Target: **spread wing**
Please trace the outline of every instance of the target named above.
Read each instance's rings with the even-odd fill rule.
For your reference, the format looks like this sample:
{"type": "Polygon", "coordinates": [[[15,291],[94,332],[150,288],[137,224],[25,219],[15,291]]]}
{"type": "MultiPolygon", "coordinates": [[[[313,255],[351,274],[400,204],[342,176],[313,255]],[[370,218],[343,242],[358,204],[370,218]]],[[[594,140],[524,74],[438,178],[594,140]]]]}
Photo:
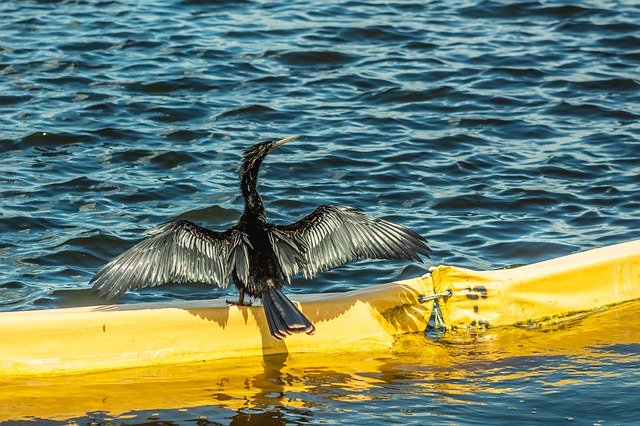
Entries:
{"type": "Polygon", "coordinates": [[[303,261],[291,254],[278,256],[286,274],[293,274],[302,270],[306,278],[311,278],[318,273],[357,259],[400,259],[420,261],[420,256],[428,256],[430,250],[425,239],[413,231],[390,222],[369,216],[350,207],[323,205],[306,217],[290,225],[282,226],[273,226],[272,241],[276,241],[276,254],[278,254],[278,245],[286,251],[294,251],[293,247],[297,248],[303,257],[303,261]]]}
{"type": "Polygon", "coordinates": [[[156,235],[143,240],[108,263],[92,278],[93,290],[98,291],[99,295],[109,299],[126,291],[172,283],[202,283],[215,284],[226,289],[229,275],[234,268],[238,270],[242,278],[248,270],[247,241],[245,234],[233,229],[221,233],[212,231],[185,220],[181,220],[155,228],[156,235]]]}
{"type": "Polygon", "coordinates": [[[308,263],[305,256],[307,248],[303,241],[298,241],[294,233],[289,232],[283,227],[272,225],[268,230],[268,235],[270,242],[275,254],[279,261],[286,279],[290,282],[291,277],[299,272],[302,267],[308,263]]]}

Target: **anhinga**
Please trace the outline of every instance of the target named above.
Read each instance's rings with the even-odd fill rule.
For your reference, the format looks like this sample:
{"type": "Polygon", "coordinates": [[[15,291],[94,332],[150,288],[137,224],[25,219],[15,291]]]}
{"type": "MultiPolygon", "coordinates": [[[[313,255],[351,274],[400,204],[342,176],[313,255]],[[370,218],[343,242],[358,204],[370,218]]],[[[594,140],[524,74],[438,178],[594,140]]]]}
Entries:
{"type": "Polygon", "coordinates": [[[223,232],[212,231],[185,220],[180,220],[157,227],[155,235],[140,242],[108,263],[92,279],[93,287],[102,297],[111,298],[126,291],[169,283],[207,283],[226,288],[230,274],[239,293],[238,305],[249,305],[244,295],[261,298],[271,334],[279,340],[292,333],[305,332],[311,335],[315,329],[313,325],[282,292],[282,286],[301,270],[307,278],[355,259],[402,259],[420,261],[420,255],[428,256],[429,250],[425,239],[416,233],[398,225],[366,215],[350,207],[323,205],[306,217],[294,223],[282,226],[266,222],[264,206],[256,188],[260,165],[265,157],[274,149],[296,138],[292,136],[275,142],[271,141],[262,142],[247,148],[244,152],[240,173],[242,194],[245,204],[244,212],[236,225],[223,232]]]}

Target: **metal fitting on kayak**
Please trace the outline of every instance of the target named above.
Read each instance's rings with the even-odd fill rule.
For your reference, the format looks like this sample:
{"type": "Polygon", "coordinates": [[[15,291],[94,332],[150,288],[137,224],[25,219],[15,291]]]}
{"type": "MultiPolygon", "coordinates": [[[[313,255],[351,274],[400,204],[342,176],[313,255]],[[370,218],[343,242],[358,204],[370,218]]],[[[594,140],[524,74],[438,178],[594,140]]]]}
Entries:
{"type": "Polygon", "coordinates": [[[428,301],[435,300],[440,298],[447,299],[453,295],[453,293],[450,289],[446,290],[446,291],[429,295],[420,295],[418,296],[418,300],[420,303],[424,303],[428,301]]]}

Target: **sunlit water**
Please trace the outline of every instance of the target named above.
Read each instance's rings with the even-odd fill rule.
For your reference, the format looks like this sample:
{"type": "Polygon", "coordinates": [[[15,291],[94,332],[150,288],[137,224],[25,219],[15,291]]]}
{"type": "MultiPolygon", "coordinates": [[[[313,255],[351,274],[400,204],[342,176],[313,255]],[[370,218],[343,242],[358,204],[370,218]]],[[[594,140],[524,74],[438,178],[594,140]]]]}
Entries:
{"type": "MultiPolygon", "coordinates": [[[[351,205],[414,229],[429,239],[434,255],[423,265],[388,262],[360,262],[322,274],[311,282],[296,280],[289,292],[337,292],[422,274],[428,266],[444,263],[484,270],[524,264],[637,238],[640,227],[640,7],[633,2],[554,3],[533,1],[507,5],[501,2],[291,2],[153,1],[0,1],[0,308],[4,310],[38,309],[98,303],[86,290],[88,281],[101,265],[133,244],[145,230],[179,216],[220,229],[236,221],[242,208],[236,174],[242,148],[257,141],[299,134],[303,137],[272,154],[264,164],[260,188],[272,221],[283,223],[302,217],[322,203],[351,205]]],[[[162,410],[132,405],[124,422],[139,422],[156,413],[162,421],[197,422],[200,415],[219,422],[288,423],[320,422],[457,423],[530,422],[631,423],[640,416],[635,388],[638,378],[638,319],[623,312],[627,320],[618,324],[631,338],[583,345],[578,358],[572,350],[493,356],[483,342],[437,342],[452,361],[447,367],[404,353],[371,372],[350,370],[316,376],[288,373],[301,386],[265,392],[261,399],[230,405],[215,399],[185,411],[186,401],[162,410]],[[341,384],[358,382],[360,373],[376,379],[365,389],[341,384]],[[460,398],[450,395],[451,387],[465,389],[460,398]]],[[[201,286],[169,286],[124,295],[119,303],[225,296],[227,291],[201,286]]],[[[279,383],[290,359],[273,364],[259,359],[265,383],[279,383]]],[[[575,333],[600,333],[579,323],[572,326],[575,333]]],[[[552,330],[543,337],[553,339],[560,331],[552,330]]],[[[69,415],[82,423],[92,418],[69,415]]],[[[437,343],[419,339],[425,348],[437,343]]]]}

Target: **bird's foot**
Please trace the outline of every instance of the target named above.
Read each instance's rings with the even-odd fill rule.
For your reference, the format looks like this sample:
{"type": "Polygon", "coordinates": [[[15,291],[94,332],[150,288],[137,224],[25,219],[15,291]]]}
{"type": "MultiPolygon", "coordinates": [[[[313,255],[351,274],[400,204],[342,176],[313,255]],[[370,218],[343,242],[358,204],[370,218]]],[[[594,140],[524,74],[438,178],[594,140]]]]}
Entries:
{"type": "Polygon", "coordinates": [[[241,306],[252,306],[252,303],[250,302],[242,301],[240,300],[236,301],[226,300],[226,303],[230,305],[241,306]]]}

